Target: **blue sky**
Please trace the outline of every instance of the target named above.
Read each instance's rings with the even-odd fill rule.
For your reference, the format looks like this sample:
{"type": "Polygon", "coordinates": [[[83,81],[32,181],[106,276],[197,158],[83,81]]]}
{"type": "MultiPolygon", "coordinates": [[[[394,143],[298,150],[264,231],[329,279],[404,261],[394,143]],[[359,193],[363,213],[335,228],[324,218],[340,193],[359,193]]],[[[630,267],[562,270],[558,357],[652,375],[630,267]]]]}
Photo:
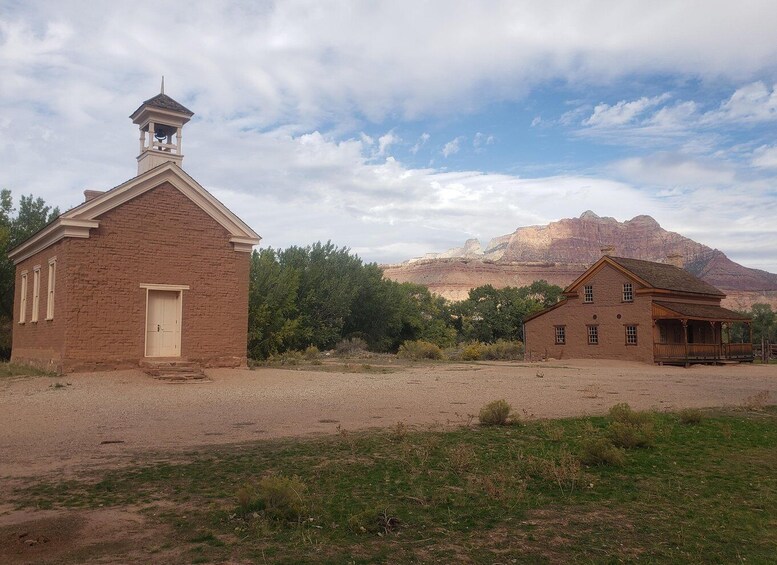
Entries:
{"type": "Polygon", "coordinates": [[[83,189],[109,189],[136,174],[137,133],[127,116],[144,100],[158,93],[161,74],[166,76],[166,93],[196,112],[183,134],[184,168],[263,235],[263,245],[283,247],[330,239],[371,261],[394,262],[458,246],[471,236],[486,241],[521,227],[581,215],[586,209],[622,220],[649,213],[663,226],[723,251],[742,264],[777,272],[777,40],[777,4],[765,1],[458,2],[452,1],[333,2],[323,1],[246,2],[97,2],[0,0],[0,184],[18,194],[35,194],[64,209],[81,202],[83,189]]]}

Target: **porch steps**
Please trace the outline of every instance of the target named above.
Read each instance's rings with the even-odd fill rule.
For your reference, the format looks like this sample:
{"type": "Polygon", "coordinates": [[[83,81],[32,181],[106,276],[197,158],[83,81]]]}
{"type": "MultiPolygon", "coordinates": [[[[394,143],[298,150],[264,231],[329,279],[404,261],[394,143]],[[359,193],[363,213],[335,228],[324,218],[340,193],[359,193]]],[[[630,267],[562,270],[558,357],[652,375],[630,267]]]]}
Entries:
{"type": "Polygon", "coordinates": [[[201,382],[207,382],[208,380],[202,368],[198,363],[178,358],[156,358],[154,359],[142,359],[139,364],[142,370],[148,375],[162,381],[173,384],[201,382]]]}

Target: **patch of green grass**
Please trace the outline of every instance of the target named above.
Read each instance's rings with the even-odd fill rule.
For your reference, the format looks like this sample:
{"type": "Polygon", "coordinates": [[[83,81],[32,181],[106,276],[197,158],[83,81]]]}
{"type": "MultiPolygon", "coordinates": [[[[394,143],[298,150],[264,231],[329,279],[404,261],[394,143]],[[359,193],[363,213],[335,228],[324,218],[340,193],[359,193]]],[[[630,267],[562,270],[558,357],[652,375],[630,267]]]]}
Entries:
{"type": "Polygon", "coordinates": [[[351,432],[315,439],[267,441],[249,445],[205,449],[188,453],[177,463],[155,463],[98,473],[63,482],[31,482],[14,490],[12,502],[21,507],[100,507],[144,504],[171,528],[172,543],[192,545],[191,560],[290,563],[537,562],[770,563],[777,550],[777,408],[767,407],[760,411],[705,411],[705,417],[693,426],[679,424],[678,414],[631,414],[548,421],[527,421],[520,427],[473,427],[444,432],[397,430],[351,432]],[[579,456],[591,442],[607,438],[613,423],[640,425],[649,422],[656,431],[653,447],[629,450],[622,465],[582,465],[579,456]],[[255,502],[259,483],[266,477],[296,477],[305,490],[296,520],[279,520],[265,513],[261,502],[247,515],[237,511],[239,493],[246,484],[253,486],[243,499],[247,506],[255,502]]]}
{"type": "Polygon", "coordinates": [[[8,377],[29,376],[56,376],[56,373],[24,365],[7,362],[0,362],[0,378],[8,377]]]}

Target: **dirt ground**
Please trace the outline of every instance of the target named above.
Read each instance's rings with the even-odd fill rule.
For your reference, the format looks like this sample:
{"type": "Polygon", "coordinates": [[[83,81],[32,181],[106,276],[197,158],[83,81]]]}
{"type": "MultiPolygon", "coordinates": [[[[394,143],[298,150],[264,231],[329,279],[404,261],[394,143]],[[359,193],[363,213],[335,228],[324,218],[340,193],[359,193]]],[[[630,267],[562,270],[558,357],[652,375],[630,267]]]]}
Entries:
{"type": "Polygon", "coordinates": [[[97,468],[111,468],[143,461],[169,458],[193,448],[271,438],[303,436],[394,425],[399,421],[412,426],[454,426],[474,421],[482,404],[504,397],[522,417],[547,418],[605,413],[613,404],[627,402],[636,409],[676,410],[685,407],[736,406],[777,402],[777,366],[750,365],[680,368],[618,362],[568,361],[563,362],[447,364],[381,367],[372,360],[349,363],[349,373],[328,365],[308,370],[259,369],[255,370],[207,370],[207,382],[172,384],[156,380],[139,371],[74,374],[60,377],[24,377],[0,379],[0,563],[171,563],[182,559],[175,548],[165,548],[166,531],[147,514],[131,508],[87,510],[17,510],[2,501],[4,491],[39,478],[64,478],[97,468]]]}
{"type": "Polygon", "coordinates": [[[541,418],[605,413],[612,404],[627,402],[636,409],[673,410],[686,407],[736,406],[757,395],[769,396],[769,403],[777,402],[777,366],[747,365],[672,367],[620,362],[569,361],[541,363],[438,364],[397,367],[390,373],[370,372],[352,373],[260,368],[256,370],[208,369],[208,382],[179,384],[161,382],[136,371],[73,374],[61,377],[31,377],[0,380],[0,477],[10,478],[52,473],[66,475],[83,467],[112,466],[155,452],[174,452],[204,445],[233,443],[269,438],[336,433],[338,426],[348,430],[389,426],[401,421],[409,425],[455,425],[468,422],[486,402],[504,397],[520,415],[541,418]]]}

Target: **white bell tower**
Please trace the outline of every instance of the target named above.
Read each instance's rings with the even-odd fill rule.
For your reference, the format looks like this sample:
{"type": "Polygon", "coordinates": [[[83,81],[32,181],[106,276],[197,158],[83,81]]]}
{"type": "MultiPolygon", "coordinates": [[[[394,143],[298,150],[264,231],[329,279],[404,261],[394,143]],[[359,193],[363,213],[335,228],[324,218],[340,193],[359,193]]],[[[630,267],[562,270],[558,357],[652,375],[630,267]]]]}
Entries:
{"type": "Polygon", "coordinates": [[[183,156],[181,148],[182,134],[182,128],[191,118],[195,114],[168,96],[164,94],[164,78],[163,76],[160,94],[144,102],[129,118],[140,127],[140,152],[137,158],[139,175],[155,167],[170,161],[181,167],[183,156]]]}

